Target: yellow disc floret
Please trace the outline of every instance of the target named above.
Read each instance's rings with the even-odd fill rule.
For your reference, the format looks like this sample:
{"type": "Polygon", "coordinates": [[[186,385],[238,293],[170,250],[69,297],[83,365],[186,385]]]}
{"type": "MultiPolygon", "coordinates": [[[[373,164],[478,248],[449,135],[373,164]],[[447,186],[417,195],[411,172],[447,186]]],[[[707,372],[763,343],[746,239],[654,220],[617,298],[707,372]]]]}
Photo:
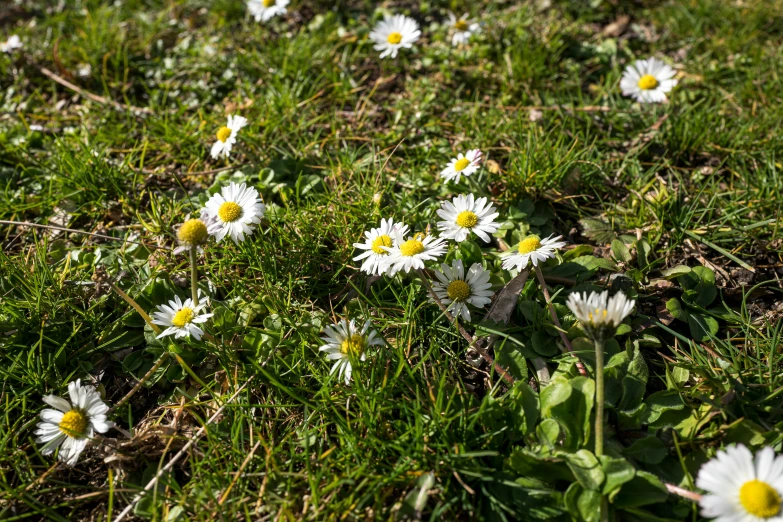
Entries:
{"type": "Polygon", "coordinates": [[[388,43],[395,45],[399,44],[401,42],[402,38],[402,37],[401,33],[397,32],[393,32],[388,35],[387,39],[388,43]]]}
{"type": "Polygon", "coordinates": [[[447,294],[450,299],[457,302],[463,301],[469,297],[471,293],[470,287],[465,281],[459,280],[454,280],[448,285],[447,290],[447,294]]]}
{"type": "Polygon", "coordinates": [[[199,219],[190,219],[181,226],[177,234],[179,240],[183,243],[191,245],[199,245],[205,242],[208,236],[208,232],[207,227],[204,222],[199,219]]]}
{"type": "Polygon", "coordinates": [[[232,131],[229,127],[224,126],[219,129],[216,134],[218,140],[225,143],[230,136],[232,131]]]}
{"type": "Polygon", "coordinates": [[[653,76],[648,74],[641,77],[638,82],[638,87],[643,90],[649,90],[653,89],[657,87],[659,83],[657,79],[653,76]]]}
{"type": "Polygon", "coordinates": [[[220,219],[224,222],[231,222],[235,221],[241,217],[243,212],[242,207],[238,204],[234,202],[227,201],[220,206],[218,210],[218,215],[220,219]]]}
{"type": "Polygon", "coordinates": [[[781,511],[782,501],[780,493],[766,482],[755,479],[743,484],[739,493],[740,501],[743,507],[751,514],[761,518],[769,518],[778,515],[781,511]]]}
{"type": "Polygon", "coordinates": [[[536,250],[541,247],[541,242],[539,237],[535,235],[532,235],[527,237],[519,243],[518,248],[518,252],[521,254],[527,254],[536,250]]]}
{"type": "Polygon", "coordinates": [[[457,20],[454,25],[454,28],[459,31],[467,31],[468,27],[467,21],[463,20],[457,20]]]}
{"type": "Polygon", "coordinates": [[[478,216],[474,212],[470,211],[462,211],[457,215],[456,220],[456,224],[460,227],[469,229],[475,227],[478,222],[478,216]]]}
{"type": "Polygon", "coordinates": [[[372,251],[377,254],[382,255],[388,254],[388,251],[380,247],[392,247],[392,240],[390,236],[386,235],[379,235],[372,243],[372,251]]]}
{"type": "Polygon", "coordinates": [[[184,307],[177,312],[176,312],[172,319],[172,324],[180,329],[192,321],[195,316],[195,312],[190,307],[184,307]]]}
{"type": "Polygon", "coordinates": [[[267,8],[274,6],[276,2],[275,0],[263,0],[263,6],[267,8]]]}
{"type": "Polygon", "coordinates": [[[470,160],[466,158],[461,158],[455,162],[453,167],[456,172],[460,172],[466,168],[470,165],[470,160]]]}
{"type": "Polygon", "coordinates": [[[415,239],[410,239],[402,244],[400,247],[400,251],[403,256],[410,257],[422,253],[424,250],[424,246],[421,240],[415,239]]]}
{"type": "Polygon", "coordinates": [[[340,348],[341,353],[346,355],[351,353],[356,356],[360,356],[364,352],[366,345],[366,341],[364,336],[359,334],[354,334],[342,342],[340,348]]]}
{"type": "Polygon", "coordinates": [[[589,312],[588,315],[590,322],[594,324],[606,322],[606,319],[608,314],[608,310],[604,309],[596,308],[594,312],[589,312]]]}
{"type": "Polygon", "coordinates": [[[81,438],[86,434],[88,422],[87,416],[81,411],[77,409],[71,409],[63,415],[63,417],[59,424],[59,429],[68,436],[75,438],[81,438]]]}

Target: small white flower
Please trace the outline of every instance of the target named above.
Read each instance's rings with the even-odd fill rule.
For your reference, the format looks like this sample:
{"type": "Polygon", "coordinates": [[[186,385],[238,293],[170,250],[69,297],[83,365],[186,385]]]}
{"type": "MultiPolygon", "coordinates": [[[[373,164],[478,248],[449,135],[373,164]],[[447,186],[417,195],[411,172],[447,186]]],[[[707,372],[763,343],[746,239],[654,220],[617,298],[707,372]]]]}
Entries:
{"type": "Polygon", "coordinates": [[[95,432],[106,433],[114,424],[106,419],[109,408],[101,399],[99,394],[93,387],[81,386],[80,380],[69,383],[68,388],[71,403],[64,399],[53,395],[43,397],[44,402],[56,409],[44,409],[40,414],[41,421],[38,425],[36,443],[43,443],[42,454],[47,455],[53,453],[55,449],[60,448],[58,459],[70,466],[75,465],[81,453],[95,432]]]}
{"type": "Polygon", "coordinates": [[[246,187],[245,183],[237,184],[232,182],[226,187],[222,187],[221,192],[213,195],[207,202],[202,212],[202,219],[215,218],[217,225],[209,231],[215,235],[217,242],[221,241],[228,235],[236,244],[245,240],[245,234],[251,235],[254,229],[254,225],[260,223],[265,211],[265,206],[259,197],[258,192],[254,187],[246,187]]]}
{"type": "Polygon", "coordinates": [[[189,251],[192,247],[196,247],[199,253],[203,253],[203,245],[207,242],[209,235],[216,235],[220,226],[215,219],[210,216],[203,216],[207,219],[189,219],[179,226],[176,232],[179,245],[173,252],[176,255],[189,251]]]}
{"type": "Polygon", "coordinates": [[[452,180],[458,183],[461,176],[470,176],[479,169],[482,159],[482,152],[478,149],[473,149],[464,154],[459,153],[457,157],[451,160],[446,167],[441,171],[441,175],[447,182],[452,180]]]}
{"type": "Polygon", "coordinates": [[[459,195],[452,200],[443,202],[437,213],[444,221],[438,222],[438,228],[444,238],[453,239],[457,242],[461,242],[467,239],[472,231],[485,242],[490,242],[490,234],[496,233],[498,226],[494,223],[499,214],[494,212],[495,208],[492,204],[487,202],[486,196],[476,199],[472,193],[467,196],[459,195]]]}
{"type": "Polygon", "coordinates": [[[4,42],[0,42],[0,52],[7,53],[11,53],[18,49],[22,49],[23,45],[19,36],[17,35],[12,35],[4,42]]]}
{"type": "Polygon", "coordinates": [[[656,58],[650,58],[646,60],[639,60],[632,64],[627,66],[623,74],[620,84],[623,95],[630,96],[643,103],[661,103],[667,100],[666,93],[670,92],[677,84],[677,80],[673,78],[677,72],[669,66],[656,58]]]}
{"type": "Polygon", "coordinates": [[[589,296],[586,292],[582,294],[578,293],[570,293],[566,304],[579,321],[586,334],[592,339],[601,341],[614,336],[616,329],[631,312],[635,305],[635,301],[627,298],[623,292],[619,292],[609,299],[607,290],[601,293],[593,292],[589,296]]]}
{"type": "Polygon", "coordinates": [[[385,16],[383,20],[379,22],[368,37],[375,43],[374,48],[377,51],[381,51],[380,58],[384,58],[388,56],[395,58],[400,48],[411,48],[413,44],[418,40],[421,34],[418,24],[415,20],[407,16],[398,14],[393,16],[385,16]]]}
{"type": "Polygon", "coordinates": [[[90,64],[80,64],[77,69],[77,75],[81,77],[87,77],[91,75],[92,71],[92,69],[90,64]]]}
{"type": "Polygon", "coordinates": [[[755,458],[745,446],[740,444],[718,452],[715,458],[703,465],[698,474],[696,485],[707,492],[699,501],[702,516],[712,518],[719,522],[783,522],[783,456],[776,456],[772,448],[766,447],[757,453],[755,458]]]}
{"type": "Polygon", "coordinates": [[[156,337],[161,338],[170,335],[175,335],[175,339],[191,337],[200,340],[204,332],[198,325],[207,321],[213,314],[202,314],[201,311],[207,306],[207,302],[204,298],[199,300],[199,304],[194,306],[192,299],[188,298],[184,302],[176,295],[174,300],[170,300],[168,305],[159,305],[157,310],[152,315],[152,323],[168,327],[156,337]]]}
{"type": "Polygon", "coordinates": [[[382,247],[390,247],[394,246],[393,231],[397,230],[402,237],[408,234],[408,226],[401,223],[394,223],[392,219],[385,220],[382,218],[380,227],[372,229],[364,232],[365,240],[363,243],[354,243],[354,247],[366,251],[353,259],[355,261],[363,260],[361,270],[371,275],[380,275],[388,271],[388,267],[381,267],[390,253],[382,247]]]}
{"type": "Polygon", "coordinates": [[[256,22],[266,22],[276,16],[286,14],[286,7],[289,3],[289,0],[247,0],[247,7],[249,11],[254,18],[256,22]]]}
{"type": "Polygon", "coordinates": [[[463,45],[467,44],[471,36],[480,32],[480,24],[469,20],[467,12],[458,19],[454,13],[449,12],[449,25],[453,33],[452,36],[452,45],[455,46],[463,45]]]}
{"type": "Polygon", "coordinates": [[[318,350],[327,353],[327,359],[336,361],[331,370],[330,375],[338,371],[338,377],[343,378],[346,385],[350,384],[352,372],[351,357],[360,361],[365,361],[368,347],[373,346],[381,346],[385,344],[384,340],[380,338],[375,330],[370,330],[370,321],[366,322],[359,332],[354,320],[349,322],[343,319],[335,325],[326,327],[322,338],[325,343],[318,350]]]}
{"type": "Polygon", "coordinates": [[[219,129],[216,134],[217,140],[213,145],[211,151],[211,158],[216,159],[222,156],[229,157],[233,146],[237,140],[237,135],[240,130],[247,125],[248,120],[241,116],[229,115],[227,125],[219,129]]]}
{"type": "Polygon", "coordinates": [[[444,239],[422,233],[418,233],[406,240],[402,234],[395,230],[392,234],[393,243],[391,247],[382,247],[390,253],[380,267],[389,275],[393,275],[402,270],[407,273],[412,269],[424,269],[424,261],[435,260],[446,252],[447,246],[444,239]]]}
{"type": "Polygon", "coordinates": [[[520,271],[526,268],[530,261],[534,267],[540,263],[552,258],[557,250],[565,246],[567,242],[557,241],[563,237],[561,236],[554,237],[550,236],[542,241],[539,236],[531,235],[521,241],[515,250],[504,253],[503,268],[507,270],[515,269],[520,271]]]}
{"type": "Polygon", "coordinates": [[[477,263],[471,265],[466,278],[463,264],[461,260],[453,260],[451,268],[446,264],[441,264],[441,271],[433,271],[439,282],[433,283],[433,290],[440,300],[455,317],[463,317],[468,321],[472,320],[467,304],[473,305],[478,308],[483,308],[491,302],[492,295],[490,279],[490,273],[477,263]]]}

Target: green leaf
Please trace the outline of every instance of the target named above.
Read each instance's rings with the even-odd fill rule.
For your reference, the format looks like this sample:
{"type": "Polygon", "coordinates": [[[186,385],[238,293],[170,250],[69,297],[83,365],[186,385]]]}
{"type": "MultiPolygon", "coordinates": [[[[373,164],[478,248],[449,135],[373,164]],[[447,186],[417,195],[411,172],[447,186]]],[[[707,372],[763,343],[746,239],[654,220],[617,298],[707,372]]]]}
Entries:
{"type": "Polygon", "coordinates": [[[495,355],[497,363],[511,374],[517,381],[526,381],[528,374],[527,362],[523,353],[518,345],[507,339],[501,339],[494,344],[495,355]]]}
{"type": "Polygon", "coordinates": [[[535,331],[531,337],[531,346],[540,356],[551,357],[555,355],[559,352],[555,339],[543,331],[535,331]]]}
{"type": "Polygon", "coordinates": [[[632,258],[630,251],[623,241],[619,239],[614,239],[611,244],[611,250],[614,258],[621,262],[629,262],[632,258]]]}
{"type": "Polygon", "coordinates": [[[459,244],[459,251],[466,269],[473,263],[481,263],[482,259],[482,251],[478,244],[471,240],[465,240],[459,244]]]}
{"type": "Polygon", "coordinates": [[[686,322],[688,321],[689,314],[682,306],[680,302],[677,298],[670,298],[666,303],[666,308],[672,316],[676,319],[686,322]]]}
{"type": "Polygon", "coordinates": [[[590,415],[592,410],[595,387],[593,380],[580,376],[568,380],[562,377],[553,379],[540,393],[542,419],[552,419],[558,422],[565,436],[562,446],[569,451],[575,451],[579,448],[589,439],[590,429],[590,415]]]}
{"type": "Polygon", "coordinates": [[[624,455],[637,461],[649,464],[657,464],[663,461],[668,454],[668,450],[663,442],[655,436],[648,436],[641,439],[637,439],[632,445],[622,451],[624,455]]]}
{"type": "Polygon", "coordinates": [[[677,265],[677,266],[667,269],[661,271],[662,276],[666,279],[673,279],[685,274],[687,274],[691,271],[690,267],[683,265],[677,265]]]}
{"type": "Polygon", "coordinates": [[[635,469],[625,459],[612,457],[607,455],[598,456],[605,478],[601,492],[604,495],[608,495],[611,499],[612,494],[617,492],[622,485],[632,480],[635,475],[635,469]]]}
{"type": "Polygon", "coordinates": [[[696,341],[701,342],[708,341],[718,333],[719,327],[717,320],[709,316],[700,314],[689,314],[688,321],[691,335],[696,341]]]}
{"type": "Polygon", "coordinates": [[[541,444],[543,444],[552,448],[556,446],[560,432],[559,424],[553,419],[544,419],[536,428],[536,434],[541,444]]]}
{"type": "Polygon", "coordinates": [[[581,449],[575,453],[567,455],[566,460],[567,464],[577,480],[585,490],[600,491],[603,483],[605,479],[605,475],[601,464],[596,456],[591,452],[585,449],[581,449]]]}
{"type": "Polygon", "coordinates": [[[574,520],[578,520],[582,522],[597,522],[600,518],[600,511],[601,495],[594,491],[584,489],[577,481],[568,488],[564,497],[564,502],[574,520]]]}
{"type": "Polygon", "coordinates": [[[664,390],[652,394],[646,398],[644,402],[647,406],[642,422],[648,424],[655,422],[663,413],[670,411],[676,411],[684,409],[684,405],[679,394],[676,390],[664,390]]]}
{"type": "Polygon", "coordinates": [[[618,509],[623,509],[666,502],[669,497],[668,493],[664,485],[656,476],[651,473],[640,470],[636,472],[635,477],[623,485],[619,492],[612,500],[612,504],[618,509]]]}
{"type": "Polygon", "coordinates": [[[713,271],[703,266],[699,266],[691,269],[689,273],[679,276],[678,281],[684,290],[693,290],[695,293],[694,303],[702,307],[706,307],[714,300],[717,295],[717,289],[715,285],[715,275],[713,271]]]}
{"type": "Polygon", "coordinates": [[[589,245],[578,245],[570,250],[566,251],[562,256],[564,261],[568,261],[578,257],[589,255],[593,253],[593,247],[589,245]]]}

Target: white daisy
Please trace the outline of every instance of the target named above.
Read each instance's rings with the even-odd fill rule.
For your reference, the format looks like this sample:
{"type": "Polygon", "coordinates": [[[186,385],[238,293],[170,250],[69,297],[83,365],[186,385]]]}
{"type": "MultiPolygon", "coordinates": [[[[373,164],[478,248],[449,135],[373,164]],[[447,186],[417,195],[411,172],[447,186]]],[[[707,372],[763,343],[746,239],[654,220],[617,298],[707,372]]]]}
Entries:
{"type": "Polygon", "coordinates": [[[196,340],[200,340],[204,332],[198,325],[206,322],[213,314],[202,314],[201,312],[208,304],[205,299],[200,299],[199,304],[194,306],[192,299],[188,298],[184,302],[176,295],[174,300],[170,300],[168,305],[159,305],[157,310],[152,315],[152,323],[168,327],[156,337],[161,338],[173,334],[178,339],[193,336],[196,340]]]}
{"type": "Polygon", "coordinates": [[[766,447],[757,453],[755,458],[745,446],[740,444],[718,452],[715,458],[703,465],[698,474],[696,485],[707,492],[699,501],[702,516],[713,518],[718,522],[783,522],[783,456],[776,456],[772,448],[766,447]]]}
{"type": "Polygon", "coordinates": [[[209,232],[214,234],[218,242],[228,235],[236,244],[245,240],[245,234],[251,235],[254,229],[253,225],[260,223],[265,211],[265,206],[261,201],[257,190],[252,187],[247,187],[245,183],[237,184],[232,182],[226,187],[222,187],[221,192],[213,195],[207,202],[202,212],[202,219],[214,218],[218,224],[209,232]]]}
{"type": "Polygon", "coordinates": [[[209,236],[217,233],[220,226],[215,219],[205,215],[206,220],[202,219],[189,219],[179,226],[176,233],[179,245],[173,252],[176,255],[189,251],[194,245],[199,253],[203,252],[202,246],[206,243],[209,236]]]}
{"type": "Polygon", "coordinates": [[[64,399],[53,395],[43,397],[44,402],[56,409],[44,409],[40,414],[41,420],[35,433],[37,443],[43,443],[42,454],[47,455],[53,453],[55,449],[60,448],[58,459],[70,466],[75,465],[81,453],[95,432],[106,433],[114,424],[106,419],[109,408],[101,399],[99,393],[91,386],[81,386],[80,380],[69,383],[68,387],[71,403],[64,399]]]}
{"type": "Polygon", "coordinates": [[[582,294],[578,293],[571,293],[568,298],[567,305],[579,321],[586,334],[594,340],[604,340],[614,336],[616,329],[631,312],[635,305],[635,301],[627,298],[623,292],[619,292],[612,297],[608,298],[608,290],[601,293],[593,292],[588,296],[586,292],[582,294]]]}
{"type": "Polygon", "coordinates": [[[459,195],[450,202],[444,201],[437,213],[444,221],[438,222],[438,228],[444,238],[453,239],[457,242],[462,242],[473,232],[485,242],[490,242],[489,234],[493,234],[498,228],[494,221],[499,215],[492,204],[487,202],[486,196],[475,199],[473,193],[467,196],[459,195]]]}
{"type": "Polygon", "coordinates": [[[650,58],[646,60],[639,60],[632,64],[627,66],[623,74],[620,84],[623,95],[630,96],[643,103],[658,103],[667,101],[666,93],[670,92],[677,84],[677,80],[673,78],[677,72],[669,66],[656,58],[650,58]]]}
{"type": "Polygon", "coordinates": [[[17,49],[22,49],[23,45],[19,36],[17,35],[12,35],[4,42],[0,42],[0,52],[7,53],[11,53],[17,49]]]}
{"type": "Polygon", "coordinates": [[[383,263],[390,253],[382,247],[391,247],[395,244],[392,235],[394,230],[398,230],[401,236],[407,235],[408,231],[408,226],[401,223],[394,223],[392,219],[384,220],[382,218],[380,227],[372,229],[364,232],[365,240],[363,243],[354,243],[354,247],[366,251],[353,259],[355,261],[363,260],[361,270],[371,275],[380,275],[388,271],[388,267],[382,267],[383,263]]]}
{"type": "Polygon", "coordinates": [[[446,168],[441,171],[441,176],[447,181],[453,180],[458,183],[461,176],[470,176],[479,169],[482,158],[482,152],[478,149],[473,149],[464,154],[459,153],[458,156],[450,161],[446,168]]]}
{"type": "Polygon", "coordinates": [[[395,229],[392,233],[393,245],[390,247],[382,247],[390,253],[381,264],[381,269],[389,275],[393,275],[402,270],[407,273],[412,269],[424,269],[424,261],[435,260],[446,252],[447,246],[444,239],[429,235],[420,232],[405,240],[403,235],[395,229]]]}
{"type": "Polygon", "coordinates": [[[286,14],[286,7],[289,3],[289,0],[247,0],[247,8],[257,23],[261,21],[265,22],[276,16],[286,14]]]}
{"type": "Polygon", "coordinates": [[[531,235],[520,241],[516,249],[505,253],[502,267],[507,270],[515,269],[520,271],[526,268],[530,261],[534,267],[538,265],[538,263],[554,257],[555,251],[565,246],[567,242],[557,241],[563,237],[561,235],[554,238],[551,236],[542,241],[538,235],[531,235]]]}
{"type": "Polygon", "coordinates": [[[383,20],[379,22],[368,37],[375,43],[374,48],[377,51],[382,51],[379,58],[384,58],[388,56],[395,58],[400,48],[411,48],[413,44],[418,40],[421,34],[418,24],[415,20],[407,16],[398,14],[393,16],[385,16],[383,20]]]}
{"type": "Polygon", "coordinates": [[[216,159],[222,156],[229,157],[233,146],[237,140],[237,135],[240,130],[247,125],[248,120],[241,116],[229,115],[227,125],[219,129],[216,134],[217,140],[213,145],[211,151],[211,158],[216,159]]]}
{"type": "Polygon", "coordinates": [[[458,19],[454,13],[449,12],[449,25],[452,31],[452,45],[455,46],[463,45],[467,44],[470,38],[473,34],[477,34],[480,30],[480,24],[469,20],[467,12],[458,19]]]}
{"type": "Polygon", "coordinates": [[[330,375],[338,371],[338,376],[344,379],[346,386],[350,383],[352,372],[351,358],[360,361],[365,361],[368,347],[373,346],[381,346],[385,344],[384,340],[380,338],[375,330],[370,330],[370,321],[366,322],[359,332],[354,320],[349,322],[343,319],[335,325],[326,327],[322,339],[326,344],[322,345],[319,350],[327,353],[327,359],[336,361],[331,370],[330,375]]]}
{"type": "Polygon", "coordinates": [[[463,264],[461,260],[453,260],[450,268],[447,264],[441,264],[441,271],[433,271],[439,282],[433,282],[433,290],[440,300],[455,317],[463,316],[468,322],[472,319],[467,304],[473,305],[478,308],[483,308],[490,303],[493,292],[489,289],[493,286],[489,283],[490,273],[477,263],[471,265],[466,278],[463,264]]]}

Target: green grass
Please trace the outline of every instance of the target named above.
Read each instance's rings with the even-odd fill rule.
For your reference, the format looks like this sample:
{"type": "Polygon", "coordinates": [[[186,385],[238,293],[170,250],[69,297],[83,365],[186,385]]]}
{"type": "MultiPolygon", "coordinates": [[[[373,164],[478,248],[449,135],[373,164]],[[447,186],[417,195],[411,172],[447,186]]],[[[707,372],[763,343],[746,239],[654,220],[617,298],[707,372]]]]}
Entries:
{"type": "Polygon", "coordinates": [[[135,508],[135,516],[152,520],[596,520],[585,452],[592,456],[590,385],[560,353],[541,290],[531,277],[507,325],[463,324],[470,331],[502,333],[492,353],[518,380],[510,387],[485,363],[475,366],[466,341],[433,304],[414,275],[370,280],[358,271],[353,244],[384,216],[403,220],[415,230],[434,227],[440,202],[467,191],[492,198],[506,224],[492,244],[452,249],[448,257],[484,262],[498,291],[511,279],[496,255],[529,232],[564,234],[571,246],[545,268],[560,318],[589,369],[595,356],[564,303],[570,291],[620,287],[639,300],[636,312],[609,350],[608,456],[628,480],[610,500],[618,521],[699,520],[697,505],[661,491],[663,481],[691,489],[699,467],[723,445],[741,441],[753,449],[783,446],[783,409],[780,305],[783,82],[783,2],[718,0],[551,2],[399,2],[388,8],[417,18],[425,39],[395,60],[380,61],[366,36],[382,15],[375,2],[294,1],[285,17],[255,24],[239,0],[67,2],[23,2],[0,19],[0,41],[16,33],[26,42],[23,51],[0,58],[0,220],[46,224],[112,236],[118,241],[21,225],[0,225],[0,400],[0,517],[9,520],[102,520],[115,518],[149,480],[241,385],[253,379],[198,443],[135,508]],[[200,209],[211,193],[233,178],[257,187],[269,209],[262,226],[244,244],[210,244],[200,262],[200,287],[212,299],[214,341],[180,342],[177,354],[111,418],[133,438],[112,429],[70,469],[41,454],[33,434],[44,394],[63,394],[72,379],[94,382],[115,405],[167,350],[133,309],[111,290],[90,283],[97,266],[149,312],[174,295],[189,296],[188,257],[171,255],[175,226],[200,209]],[[319,348],[322,328],[344,317],[369,320],[389,343],[357,368],[350,388],[335,377],[319,348]],[[626,63],[654,54],[680,70],[680,83],[664,106],[640,106],[621,96],[618,84],[626,63]],[[478,147],[496,164],[455,187],[436,176],[450,158],[478,147]],[[485,31],[465,49],[452,49],[443,26],[448,8],[482,17],[485,31]],[[215,132],[232,112],[250,119],[229,162],[208,157],[215,132]],[[108,102],[102,103],[78,95],[41,72],[43,67],[108,102]],[[625,14],[631,22],[619,36],[605,36],[602,29],[625,14]],[[544,358],[553,381],[540,383],[533,359],[544,358]],[[680,265],[708,268],[676,276],[666,271],[680,265]],[[112,102],[148,110],[144,114],[115,108],[112,102]]]}

